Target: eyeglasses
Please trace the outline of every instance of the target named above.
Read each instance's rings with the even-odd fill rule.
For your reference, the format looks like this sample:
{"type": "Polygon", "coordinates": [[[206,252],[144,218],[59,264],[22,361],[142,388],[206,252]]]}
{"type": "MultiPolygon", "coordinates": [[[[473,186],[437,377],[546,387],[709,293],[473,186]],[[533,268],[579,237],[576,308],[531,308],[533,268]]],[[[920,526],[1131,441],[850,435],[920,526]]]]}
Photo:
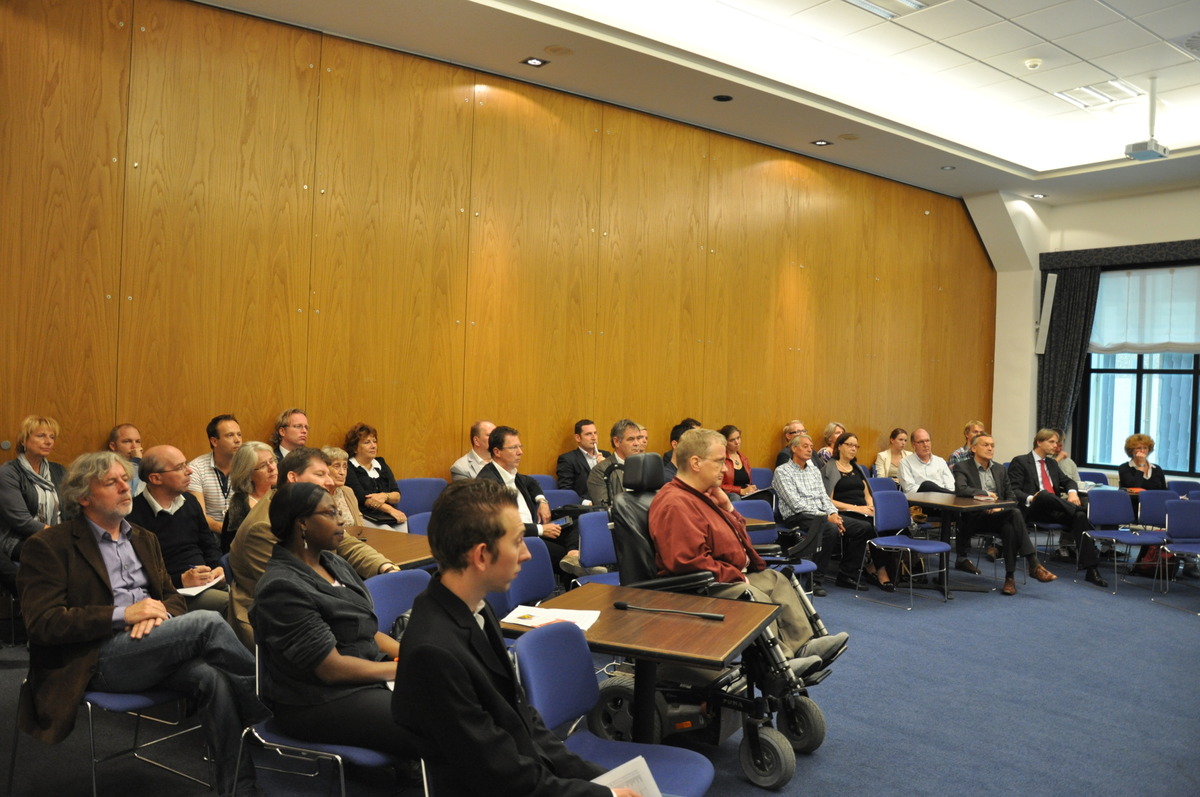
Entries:
{"type": "Polygon", "coordinates": [[[339,518],[339,512],[335,509],[331,508],[331,509],[313,512],[313,515],[321,515],[335,520],[339,518]]]}
{"type": "Polygon", "coordinates": [[[307,431],[311,428],[306,424],[290,424],[286,426],[293,429],[307,431]]]}
{"type": "Polygon", "coordinates": [[[185,461],[178,465],[156,471],[156,473],[162,473],[183,472],[189,467],[189,463],[185,461]]]}
{"type": "Polygon", "coordinates": [[[272,457],[257,465],[254,469],[255,471],[266,469],[273,466],[276,466],[278,462],[277,458],[272,457]]]}
{"type": "Polygon", "coordinates": [[[506,446],[500,447],[504,450],[523,450],[523,446],[518,444],[518,445],[506,446]]]}

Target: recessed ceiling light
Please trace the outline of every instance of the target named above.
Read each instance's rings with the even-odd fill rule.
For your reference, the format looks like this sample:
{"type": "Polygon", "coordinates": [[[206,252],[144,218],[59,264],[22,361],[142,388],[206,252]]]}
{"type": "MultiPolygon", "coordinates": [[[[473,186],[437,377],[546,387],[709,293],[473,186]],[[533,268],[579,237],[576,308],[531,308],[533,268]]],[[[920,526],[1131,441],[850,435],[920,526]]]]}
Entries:
{"type": "Polygon", "coordinates": [[[1035,193],[1030,196],[1035,199],[1042,199],[1046,198],[1046,195],[1042,193],[1035,193]]]}
{"type": "Polygon", "coordinates": [[[952,165],[944,165],[939,168],[944,171],[951,171],[956,170],[956,167],[952,165]]]}
{"type": "Polygon", "coordinates": [[[830,146],[833,142],[823,139],[820,139],[809,142],[814,145],[819,147],[830,146]]]}
{"type": "Polygon", "coordinates": [[[530,57],[519,62],[532,67],[539,68],[551,62],[550,61],[534,57],[530,57]]]}
{"type": "Polygon", "coordinates": [[[713,96],[712,100],[719,102],[728,102],[732,101],[733,97],[729,95],[721,94],[713,96]]]}

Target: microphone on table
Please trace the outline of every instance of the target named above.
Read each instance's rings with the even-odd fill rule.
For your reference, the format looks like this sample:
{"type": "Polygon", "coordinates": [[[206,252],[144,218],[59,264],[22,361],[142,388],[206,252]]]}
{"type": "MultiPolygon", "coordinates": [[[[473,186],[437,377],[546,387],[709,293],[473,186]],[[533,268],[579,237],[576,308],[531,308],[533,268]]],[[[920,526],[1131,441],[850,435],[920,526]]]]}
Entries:
{"type": "Polygon", "coordinates": [[[723,614],[679,610],[659,608],[653,608],[636,606],[623,601],[617,601],[612,605],[615,609],[622,610],[639,611],[653,613],[664,613],[684,615],[715,621],[724,621],[726,616],[723,614]]]}

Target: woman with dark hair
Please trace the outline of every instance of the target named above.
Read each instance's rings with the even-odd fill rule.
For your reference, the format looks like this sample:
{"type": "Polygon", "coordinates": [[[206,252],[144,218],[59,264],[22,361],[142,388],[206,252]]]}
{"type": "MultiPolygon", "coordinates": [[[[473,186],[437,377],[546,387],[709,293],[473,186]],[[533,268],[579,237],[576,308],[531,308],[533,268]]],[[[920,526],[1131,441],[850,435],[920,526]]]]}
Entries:
{"type": "Polygon", "coordinates": [[[1132,459],[1118,467],[1119,487],[1123,489],[1143,489],[1166,490],[1167,484],[1163,470],[1159,466],[1149,462],[1148,457],[1155,447],[1155,441],[1148,434],[1132,434],[1126,440],[1124,446],[1125,453],[1132,459]]]}
{"type": "Polygon", "coordinates": [[[0,467],[0,560],[7,560],[0,564],[0,581],[15,594],[15,569],[11,563],[20,561],[20,551],[26,539],[35,533],[60,522],[58,487],[65,475],[65,467],[50,460],[60,428],[53,418],[31,415],[23,419],[17,433],[17,457],[0,467]]]}
{"type": "Polygon", "coordinates": [[[735,498],[754,492],[758,489],[752,482],[751,475],[751,467],[747,458],[740,451],[742,435],[740,428],[730,424],[722,427],[718,432],[726,438],[726,450],[725,471],[723,475],[721,488],[725,492],[735,498]]]}
{"type": "Polygon", "coordinates": [[[350,457],[345,484],[354,491],[365,525],[379,528],[392,529],[406,522],[406,516],[397,507],[401,498],[393,472],[383,459],[376,456],[378,448],[378,435],[375,428],[365,423],[358,423],[346,433],[344,448],[350,457]]]}
{"type": "Polygon", "coordinates": [[[903,459],[914,453],[905,449],[909,438],[907,430],[897,427],[890,432],[889,439],[889,448],[878,453],[874,465],[876,477],[890,478],[899,485],[899,465],[903,459]]]}
{"type": "Polygon", "coordinates": [[[267,661],[263,696],[286,733],[313,742],[348,744],[411,757],[391,716],[391,695],[386,683],[395,679],[399,643],[379,631],[370,594],[353,568],[335,552],[345,533],[330,495],[318,484],[287,482],[272,497],[269,512],[272,533],[279,539],[262,578],[258,581],[250,617],[257,642],[267,661]]]}
{"type": "MultiPolygon", "coordinates": [[[[859,445],[857,436],[850,432],[842,432],[833,443],[834,455],[822,469],[822,473],[827,491],[847,527],[853,526],[866,527],[867,537],[874,537],[874,508],[872,496],[856,457],[859,445]]],[[[887,571],[888,554],[877,549],[872,549],[872,556],[865,568],[868,581],[889,592],[895,589],[887,571]]]]}

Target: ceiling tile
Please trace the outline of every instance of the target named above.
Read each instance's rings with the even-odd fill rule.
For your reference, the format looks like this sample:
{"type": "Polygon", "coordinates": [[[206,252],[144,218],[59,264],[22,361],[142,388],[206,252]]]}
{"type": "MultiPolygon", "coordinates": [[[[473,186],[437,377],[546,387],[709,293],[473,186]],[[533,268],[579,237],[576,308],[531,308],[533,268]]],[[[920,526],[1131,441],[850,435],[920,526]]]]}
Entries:
{"type": "Polygon", "coordinates": [[[1048,40],[1053,40],[1120,21],[1122,17],[1095,0],[1067,0],[1067,1],[1043,10],[1013,18],[1015,23],[1048,40]]]}
{"type": "Polygon", "coordinates": [[[1200,111],[1200,87],[1193,86],[1163,93],[1159,95],[1160,101],[1179,109],[1193,112],[1200,111]]]}
{"type": "Polygon", "coordinates": [[[853,51],[873,56],[888,56],[931,43],[928,38],[899,26],[887,24],[882,24],[877,26],[860,31],[845,38],[837,44],[853,51]]]}
{"type": "Polygon", "coordinates": [[[1091,59],[1093,64],[1118,76],[1140,73],[1194,61],[1176,48],[1164,43],[1157,43],[1114,55],[1091,59]]]}
{"type": "Polygon", "coordinates": [[[938,72],[968,63],[973,60],[941,44],[931,43],[893,56],[887,61],[900,63],[911,70],[926,74],[938,72]]]}
{"type": "Polygon", "coordinates": [[[1136,21],[1166,39],[1172,39],[1179,36],[1200,31],[1200,0],[1188,0],[1160,11],[1136,16],[1136,21]]]}
{"type": "Polygon", "coordinates": [[[1009,18],[1019,15],[1030,13],[1059,4],[1066,0],[973,0],[976,4],[1009,18]]]}
{"type": "Polygon", "coordinates": [[[1159,41],[1159,39],[1131,21],[1121,21],[1068,37],[1057,39],[1054,44],[1084,60],[1088,60],[1121,52],[1159,41]]]}
{"type": "Polygon", "coordinates": [[[1050,43],[1043,43],[985,59],[986,63],[1014,76],[1022,78],[1035,72],[1025,67],[1025,60],[1032,58],[1039,58],[1043,61],[1040,71],[1047,71],[1080,62],[1078,58],[1050,43]]]}
{"type": "Polygon", "coordinates": [[[1060,68],[1047,71],[1041,70],[1029,73],[1022,79],[1030,84],[1052,93],[1102,82],[1110,79],[1110,75],[1105,71],[1085,62],[1081,62],[1060,68]]]}
{"type": "Polygon", "coordinates": [[[1119,12],[1131,17],[1154,12],[1165,8],[1183,3],[1186,0],[1105,0],[1108,4],[1119,12]]]}
{"type": "Polygon", "coordinates": [[[1078,111],[1077,107],[1066,101],[1052,95],[1048,95],[1039,91],[1039,96],[1012,105],[1011,109],[1016,112],[1028,113],[1037,116],[1051,116],[1078,111]]]}
{"type": "Polygon", "coordinates": [[[782,22],[784,26],[824,40],[845,36],[871,27],[888,25],[887,21],[869,12],[838,0],[828,1],[790,17],[782,22]]]}
{"type": "Polygon", "coordinates": [[[1010,79],[1005,81],[978,89],[973,92],[973,96],[1009,105],[1047,95],[1044,91],[1015,79],[1010,79]]]}
{"type": "Polygon", "coordinates": [[[1160,93],[1188,87],[1200,86],[1200,62],[1190,62],[1167,68],[1130,76],[1125,78],[1129,82],[1148,93],[1150,88],[1150,76],[1157,76],[1157,88],[1160,93]]]}
{"type": "Polygon", "coordinates": [[[1001,22],[946,39],[942,43],[974,58],[981,60],[997,55],[1039,43],[1042,39],[1009,22],[1001,22]]]}
{"type": "Polygon", "coordinates": [[[1010,76],[988,65],[978,62],[971,62],[961,66],[946,70],[938,74],[938,78],[947,81],[962,88],[971,89],[989,85],[1011,79],[1010,76]]]}
{"type": "Polygon", "coordinates": [[[776,21],[781,20],[812,7],[822,4],[828,0],[718,0],[718,4],[731,7],[761,18],[776,21]]]}
{"type": "Polygon", "coordinates": [[[948,0],[950,1],[895,20],[893,24],[898,24],[937,40],[942,40],[1001,21],[1001,17],[967,0],[948,0]]]}

